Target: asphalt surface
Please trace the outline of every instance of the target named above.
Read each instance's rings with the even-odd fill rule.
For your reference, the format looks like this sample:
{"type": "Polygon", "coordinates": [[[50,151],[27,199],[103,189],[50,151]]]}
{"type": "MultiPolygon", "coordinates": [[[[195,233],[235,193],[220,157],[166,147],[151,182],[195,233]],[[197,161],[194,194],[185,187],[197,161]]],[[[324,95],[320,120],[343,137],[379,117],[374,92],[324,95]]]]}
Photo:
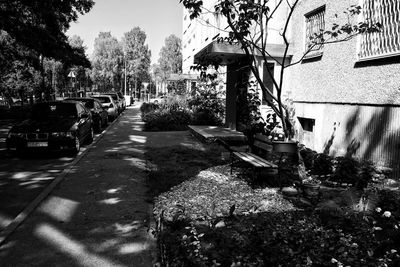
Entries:
{"type": "Polygon", "coordinates": [[[20,192],[3,198],[9,200],[9,204],[0,204],[0,221],[5,225],[12,218],[56,177],[65,172],[63,179],[51,193],[30,216],[6,240],[0,248],[0,266],[153,266],[156,260],[156,242],[151,233],[152,222],[151,211],[152,205],[147,193],[145,152],[147,139],[146,133],[141,131],[142,124],[139,114],[138,105],[127,109],[114,124],[85,151],[78,162],[73,158],[60,155],[47,155],[43,158],[34,158],[12,159],[1,156],[4,151],[0,150],[0,183],[4,180],[20,188],[20,192]],[[11,199],[19,195],[27,196],[18,205],[13,207],[11,199]]]}

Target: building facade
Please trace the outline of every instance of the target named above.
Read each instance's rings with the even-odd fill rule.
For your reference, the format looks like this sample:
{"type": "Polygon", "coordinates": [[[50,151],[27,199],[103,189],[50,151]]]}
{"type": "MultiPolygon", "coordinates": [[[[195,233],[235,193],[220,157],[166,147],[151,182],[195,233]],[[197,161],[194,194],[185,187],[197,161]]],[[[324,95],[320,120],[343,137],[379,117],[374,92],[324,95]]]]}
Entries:
{"type": "Polygon", "coordinates": [[[344,1],[322,0],[301,0],[293,18],[292,42],[293,46],[293,62],[300,59],[307,45],[308,37],[313,31],[313,24],[315,30],[331,28],[334,23],[345,23],[348,17],[342,12],[352,5],[361,4],[362,9],[358,19],[362,22],[368,17],[382,23],[382,32],[376,33],[364,34],[345,42],[329,44],[319,47],[298,64],[289,68],[286,84],[295,104],[296,115],[298,122],[298,140],[314,150],[336,156],[348,155],[371,160],[381,165],[394,167],[396,174],[400,173],[400,27],[400,1],[392,0],[356,0],[344,1]]]}
{"type": "MultiPolygon", "coordinates": [[[[380,165],[394,167],[395,173],[400,174],[400,1],[396,0],[300,0],[291,20],[288,36],[291,46],[290,52],[285,63],[300,62],[287,69],[284,78],[284,95],[290,96],[295,106],[296,136],[299,141],[314,150],[336,156],[347,155],[372,160],[380,165]],[[383,25],[381,32],[364,34],[344,42],[316,46],[306,57],[302,58],[309,44],[309,37],[321,30],[328,30],[336,23],[340,25],[347,22],[348,18],[344,12],[353,5],[359,5],[363,8],[354,23],[370,18],[383,25]]],[[[202,23],[189,20],[189,15],[184,11],[183,58],[184,71],[190,72],[187,67],[203,58],[218,58],[221,64],[226,65],[226,126],[238,130],[238,100],[240,103],[241,79],[252,79],[245,67],[244,54],[239,47],[214,42],[212,37],[222,33],[210,25],[223,25],[223,20],[209,11],[202,23]]],[[[282,55],[282,44],[283,40],[279,34],[289,10],[283,4],[270,23],[268,29],[268,50],[277,61],[271,60],[259,61],[259,70],[264,74],[266,68],[270,68],[278,82],[282,55]]],[[[273,85],[267,75],[263,75],[265,84],[273,90],[273,85]]],[[[205,1],[205,5],[211,10],[216,1],[205,1]]],[[[264,104],[261,109],[265,111],[269,108],[264,104]]]]}

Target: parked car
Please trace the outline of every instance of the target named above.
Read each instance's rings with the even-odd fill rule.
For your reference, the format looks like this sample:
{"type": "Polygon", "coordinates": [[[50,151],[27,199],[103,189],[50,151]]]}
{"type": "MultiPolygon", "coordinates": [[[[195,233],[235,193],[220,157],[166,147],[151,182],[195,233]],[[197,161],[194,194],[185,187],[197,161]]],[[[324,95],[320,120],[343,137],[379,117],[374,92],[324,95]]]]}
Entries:
{"type": "Polygon", "coordinates": [[[152,98],[148,101],[151,103],[157,104],[160,104],[166,101],[166,97],[164,96],[160,96],[162,97],[152,98]]]}
{"type": "Polygon", "coordinates": [[[93,123],[94,125],[94,130],[97,132],[101,132],[102,128],[107,126],[108,124],[108,112],[103,108],[102,104],[98,99],[87,97],[77,97],[75,98],[68,98],[65,100],[73,100],[82,102],[85,106],[87,108],[91,111],[93,123]]]}
{"type": "Polygon", "coordinates": [[[29,118],[13,126],[10,130],[6,139],[6,143],[8,151],[13,152],[20,152],[28,150],[41,150],[45,149],[54,150],[66,150],[74,153],[78,153],[82,144],[86,141],[91,143],[93,139],[93,129],[91,112],[81,102],[75,101],[56,101],[54,102],[46,102],[34,104],[31,111],[29,118]]]}
{"type": "Polygon", "coordinates": [[[107,112],[109,121],[111,121],[115,120],[118,116],[119,112],[118,111],[118,107],[117,103],[113,100],[112,96],[108,95],[94,95],[92,97],[100,101],[102,106],[107,112]]]}
{"type": "Polygon", "coordinates": [[[118,111],[120,114],[123,110],[123,104],[122,100],[118,95],[116,92],[109,92],[107,93],[101,93],[104,95],[108,95],[112,97],[114,101],[117,105],[118,109],[118,111]]]}

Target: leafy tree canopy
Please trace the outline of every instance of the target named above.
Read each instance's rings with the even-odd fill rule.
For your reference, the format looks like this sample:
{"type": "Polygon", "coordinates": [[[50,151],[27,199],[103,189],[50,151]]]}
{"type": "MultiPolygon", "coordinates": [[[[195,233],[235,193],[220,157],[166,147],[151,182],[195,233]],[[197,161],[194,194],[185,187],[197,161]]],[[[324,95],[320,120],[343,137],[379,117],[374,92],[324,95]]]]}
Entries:
{"type": "Polygon", "coordinates": [[[140,27],[136,27],[125,33],[122,41],[125,52],[125,58],[126,62],[127,74],[131,80],[135,79],[144,80],[149,80],[149,72],[150,64],[151,52],[146,43],[146,34],[140,27]]]}
{"type": "Polygon", "coordinates": [[[107,86],[116,86],[116,84],[119,80],[122,72],[123,52],[121,45],[116,38],[111,35],[111,32],[100,32],[97,38],[95,39],[94,50],[92,57],[92,80],[102,86],[104,90],[108,90],[107,86]]]}
{"type": "Polygon", "coordinates": [[[161,50],[159,54],[159,63],[160,69],[163,73],[166,79],[169,74],[174,73],[182,73],[182,44],[181,39],[176,36],[172,34],[165,39],[165,43],[161,50]]]}
{"type": "Polygon", "coordinates": [[[8,33],[15,42],[32,50],[45,57],[52,58],[67,62],[71,62],[76,65],[90,66],[90,63],[86,57],[83,50],[78,48],[74,48],[69,45],[67,36],[65,34],[71,23],[76,21],[79,14],[84,14],[90,11],[94,3],[92,0],[9,0],[0,2],[0,29],[8,33]]]}

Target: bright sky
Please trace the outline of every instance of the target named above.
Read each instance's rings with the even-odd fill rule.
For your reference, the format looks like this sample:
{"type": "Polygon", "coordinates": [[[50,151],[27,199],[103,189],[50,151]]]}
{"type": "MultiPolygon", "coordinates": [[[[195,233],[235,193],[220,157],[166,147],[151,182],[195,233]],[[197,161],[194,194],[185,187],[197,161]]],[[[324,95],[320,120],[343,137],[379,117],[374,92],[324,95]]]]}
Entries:
{"type": "Polygon", "coordinates": [[[79,35],[84,41],[87,48],[86,52],[90,57],[93,51],[94,40],[100,32],[106,31],[110,31],[113,36],[120,40],[124,33],[137,26],[144,30],[147,36],[146,43],[148,44],[152,54],[152,64],[157,62],[160,50],[164,44],[164,39],[172,33],[182,39],[182,6],[178,0],[94,0],[95,4],[89,13],[79,17],[78,22],[72,24],[67,34],[68,36],[79,35]]]}

